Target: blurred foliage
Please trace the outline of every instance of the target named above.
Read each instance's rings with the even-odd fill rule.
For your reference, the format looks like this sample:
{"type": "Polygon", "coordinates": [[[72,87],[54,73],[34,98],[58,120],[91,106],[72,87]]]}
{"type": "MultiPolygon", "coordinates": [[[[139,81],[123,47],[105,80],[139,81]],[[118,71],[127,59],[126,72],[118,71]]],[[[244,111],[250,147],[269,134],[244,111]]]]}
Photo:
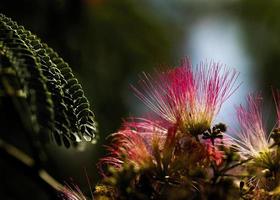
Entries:
{"type": "Polygon", "coordinates": [[[256,65],[254,66],[258,73],[257,75],[260,79],[259,83],[261,87],[268,96],[270,92],[269,87],[280,87],[280,82],[278,76],[280,72],[280,66],[279,68],[280,58],[280,15],[279,9],[280,7],[280,2],[276,0],[273,0],[268,3],[260,0],[242,0],[238,11],[241,17],[241,21],[246,32],[246,37],[245,44],[247,44],[256,65]]]}

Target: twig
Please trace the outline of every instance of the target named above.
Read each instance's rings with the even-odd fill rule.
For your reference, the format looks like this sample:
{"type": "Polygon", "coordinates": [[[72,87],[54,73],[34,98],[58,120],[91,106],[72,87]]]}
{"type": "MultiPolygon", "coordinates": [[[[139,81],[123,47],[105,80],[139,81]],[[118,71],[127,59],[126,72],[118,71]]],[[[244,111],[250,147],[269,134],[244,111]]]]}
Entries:
{"type": "Polygon", "coordinates": [[[251,158],[244,160],[240,162],[230,166],[231,167],[225,168],[222,170],[221,169],[221,173],[225,173],[227,171],[232,169],[245,163],[253,159],[251,158]]]}
{"type": "Polygon", "coordinates": [[[64,187],[64,186],[52,177],[46,170],[41,168],[39,170],[37,167],[35,162],[33,158],[28,155],[16,147],[8,143],[1,139],[0,140],[0,150],[1,150],[8,156],[16,160],[29,169],[42,181],[53,189],[59,191],[64,187]]]}

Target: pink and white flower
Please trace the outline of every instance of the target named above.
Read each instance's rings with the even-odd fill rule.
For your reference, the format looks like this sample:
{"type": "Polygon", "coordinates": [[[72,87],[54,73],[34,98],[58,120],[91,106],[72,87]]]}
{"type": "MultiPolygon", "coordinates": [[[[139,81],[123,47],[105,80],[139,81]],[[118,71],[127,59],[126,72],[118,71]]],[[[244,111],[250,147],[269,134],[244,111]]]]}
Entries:
{"type": "Polygon", "coordinates": [[[261,110],[262,106],[262,97],[258,94],[254,95],[249,95],[247,98],[247,107],[240,105],[237,109],[237,117],[240,125],[240,129],[237,133],[237,138],[230,136],[228,136],[232,138],[231,142],[238,150],[243,157],[247,159],[252,158],[258,158],[262,155],[266,154],[269,150],[270,145],[269,142],[269,137],[266,133],[263,122],[263,118],[261,110]]]}
{"type": "Polygon", "coordinates": [[[153,147],[154,144],[159,145],[162,149],[166,135],[167,130],[151,120],[138,118],[140,119],[133,119],[129,121],[124,122],[123,127],[116,133],[112,134],[112,144],[106,148],[110,154],[100,160],[99,167],[101,167],[101,173],[103,173],[102,166],[103,164],[112,166],[116,168],[120,168],[124,163],[133,165],[137,169],[149,166],[154,162],[153,147]]]}
{"type": "MultiPolygon", "coordinates": [[[[218,63],[213,62],[207,63],[201,63],[195,67],[193,67],[188,59],[184,59],[179,67],[160,73],[153,79],[150,75],[144,73],[140,83],[141,87],[139,88],[133,87],[136,94],[158,117],[174,125],[178,125],[182,130],[191,132],[196,130],[203,131],[209,127],[222,105],[239,86],[235,84],[239,74],[234,70],[229,70],[218,63]]],[[[202,134],[200,132],[193,134],[202,134]]]]}

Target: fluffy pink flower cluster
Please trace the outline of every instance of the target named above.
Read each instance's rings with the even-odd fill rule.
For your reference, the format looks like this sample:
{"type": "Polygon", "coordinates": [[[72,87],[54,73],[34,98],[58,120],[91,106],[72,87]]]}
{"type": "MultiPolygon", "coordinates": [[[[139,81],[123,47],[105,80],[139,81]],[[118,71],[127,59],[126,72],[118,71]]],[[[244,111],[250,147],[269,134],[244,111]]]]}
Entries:
{"type": "MultiPolygon", "coordinates": [[[[176,145],[182,147],[186,137],[194,138],[198,141],[203,132],[211,128],[213,120],[219,111],[222,105],[237,88],[236,82],[239,74],[234,70],[230,70],[216,62],[202,63],[193,67],[188,59],[183,59],[180,66],[163,72],[158,73],[153,78],[148,74],[143,73],[140,82],[140,87],[133,87],[135,93],[153,112],[152,117],[131,119],[125,122],[120,130],[112,135],[113,138],[112,145],[108,147],[109,155],[101,160],[100,165],[106,164],[117,168],[121,167],[124,163],[130,163],[139,168],[148,165],[156,163],[157,157],[155,150],[156,146],[161,154],[170,151],[174,151],[176,145]]],[[[222,161],[222,154],[206,140],[205,144],[201,145],[212,159],[219,165],[222,161]]]]}

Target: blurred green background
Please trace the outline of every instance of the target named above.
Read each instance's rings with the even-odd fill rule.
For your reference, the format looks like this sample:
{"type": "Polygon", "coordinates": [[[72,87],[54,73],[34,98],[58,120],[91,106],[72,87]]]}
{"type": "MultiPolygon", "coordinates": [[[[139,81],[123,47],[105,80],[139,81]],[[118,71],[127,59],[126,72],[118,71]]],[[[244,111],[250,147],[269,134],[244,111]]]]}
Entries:
{"type": "MultiPolygon", "coordinates": [[[[96,168],[96,162],[104,153],[105,137],[118,129],[123,119],[129,116],[139,115],[143,113],[144,107],[133,95],[130,88],[130,84],[137,84],[138,74],[143,71],[152,72],[157,65],[165,63],[173,66],[178,64],[181,57],[188,56],[195,63],[206,59],[220,62],[241,72],[240,79],[243,83],[241,87],[224,106],[216,121],[224,121],[234,127],[236,122],[233,120],[234,106],[242,103],[247,93],[262,90],[265,95],[270,96],[270,86],[280,87],[280,81],[278,77],[280,70],[280,1],[272,0],[268,3],[260,0],[171,0],[167,1],[157,0],[60,0],[0,0],[0,12],[10,17],[38,36],[51,47],[55,49],[65,61],[69,63],[82,85],[96,115],[96,119],[99,125],[99,132],[100,138],[97,145],[88,144],[83,152],[50,144],[45,145],[50,159],[46,167],[53,176],[62,182],[71,180],[81,186],[82,190],[89,192],[85,174],[85,168],[92,183],[96,183],[99,179],[96,168]]],[[[4,199],[18,199],[32,192],[33,199],[51,199],[44,190],[35,184],[28,177],[12,168],[12,164],[0,158],[0,192],[4,199]]],[[[17,138],[15,144],[25,143],[17,138]]],[[[268,105],[268,110],[273,110],[273,106],[268,105]]]]}

